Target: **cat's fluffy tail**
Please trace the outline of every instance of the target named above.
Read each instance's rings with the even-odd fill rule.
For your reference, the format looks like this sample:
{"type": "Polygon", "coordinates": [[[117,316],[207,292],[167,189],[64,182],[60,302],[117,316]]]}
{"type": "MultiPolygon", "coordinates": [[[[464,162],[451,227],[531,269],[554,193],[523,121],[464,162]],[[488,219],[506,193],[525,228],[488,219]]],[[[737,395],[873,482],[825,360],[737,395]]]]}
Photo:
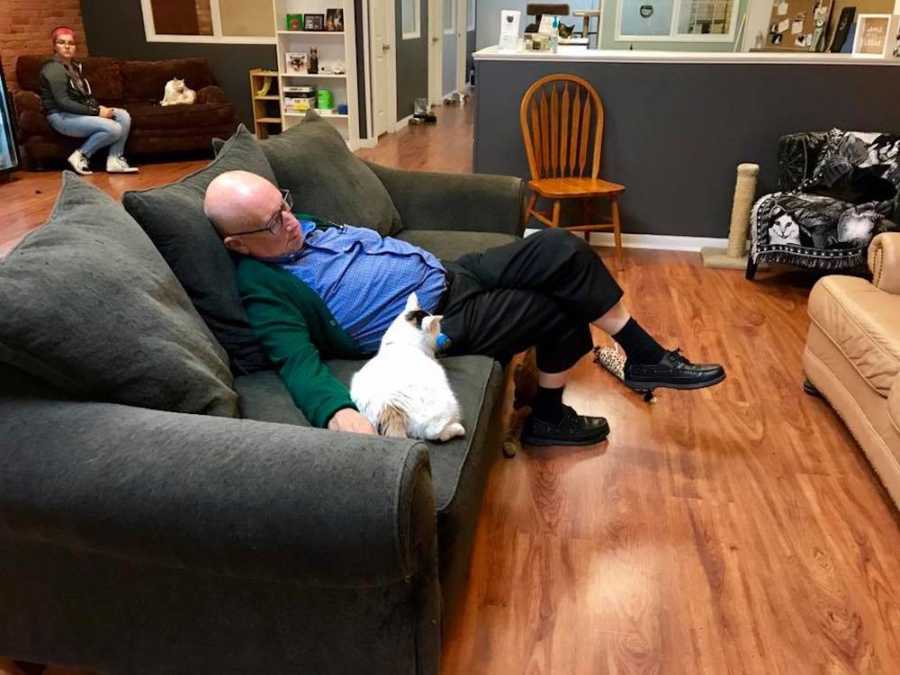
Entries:
{"type": "Polygon", "coordinates": [[[400,438],[407,438],[408,416],[405,411],[395,404],[389,403],[384,406],[378,417],[378,433],[384,436],[400,438]]]}

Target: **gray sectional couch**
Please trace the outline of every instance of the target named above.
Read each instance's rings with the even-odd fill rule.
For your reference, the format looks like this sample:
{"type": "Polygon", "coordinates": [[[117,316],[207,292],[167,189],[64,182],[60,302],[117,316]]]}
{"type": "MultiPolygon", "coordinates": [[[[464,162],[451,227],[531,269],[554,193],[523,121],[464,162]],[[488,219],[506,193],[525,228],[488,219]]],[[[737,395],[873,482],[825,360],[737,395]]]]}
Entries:
{"type": "MultiPolygon", "coordinates": [[[[16,358],[0,336],[0,618],[0,654],[23,660],[88,666],[109,675],[271,673],[438,673],[442,631],[464,596],[474,534],[489,469],[500,453],[503,366],[483,356],[444,359],[451,383],[461,399],[467,438],[439,445],[310,429],[274,370],[247,366],[247,332],[231,345],[241,308],[225,307],[232,318],[215,323],[202,285],[213,279],[220,303],[234,303],[233,279],[203,268],[202,256],[175,264],[171,236],[188,234],[182,257],[204,248],[184,226],[161,237],[141,210],[154,207],[154,194],[125,196],[125,205],[161,251],[230,360],[240,416],[233,418],[140,407],[65,388],[16,358]]],[[[372,173],[390,197],[392,233],[449,259],[521,237],[522,184],[518,178],[417,173],[358,163],[372,173]]],[[[214,174],[253,163],[227,145],[210,166],[162,194],[188,217],[214,174]]],[[[324,161],[331,169],[356,160],[334,149],[317,158],[303,157],[301,183],[324,161]]],[[[322,127],[303,124],[278,142],[282,164],[292,148],[322,127]]],[[[327,365],[346,382],[362,362],[331,359],[327,365]]],[[[92,269],[80,269],[71,284],[91,283],[92,269]]],[[[272,161],[278,183],[292,180],[272,161]]],[[[369,191],[358,198],[363,206],[375,199],[369,191]]]]}

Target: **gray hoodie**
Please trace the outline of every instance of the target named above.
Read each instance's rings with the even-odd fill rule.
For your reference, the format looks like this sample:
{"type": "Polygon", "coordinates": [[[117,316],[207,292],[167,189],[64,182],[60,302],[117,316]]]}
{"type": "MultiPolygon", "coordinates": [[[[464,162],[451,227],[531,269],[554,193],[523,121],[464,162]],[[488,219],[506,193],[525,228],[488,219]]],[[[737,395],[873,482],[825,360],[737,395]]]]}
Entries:
{"type": "Polygon", "coordinates": [[[65,112],[86,115],[99,115],[99,105],[93,94],[89,83],[82,75],[82,63],[72,60],[69,65],[65,63],[56,55],[52,60],[46,61],[41,70],[41,98],[44,111],[47,115],[58,112],[65,112]]]}

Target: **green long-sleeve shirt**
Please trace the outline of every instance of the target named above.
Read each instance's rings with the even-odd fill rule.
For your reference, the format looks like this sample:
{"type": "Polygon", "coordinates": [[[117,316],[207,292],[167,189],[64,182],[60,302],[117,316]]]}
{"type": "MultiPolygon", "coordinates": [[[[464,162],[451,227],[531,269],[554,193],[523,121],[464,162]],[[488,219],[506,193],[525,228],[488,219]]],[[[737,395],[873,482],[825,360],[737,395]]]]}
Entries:
{"type": "Polygon", "coordinates": [[[347,387],[332,375],[321,359],[331,357],[356,358],[363,356],[360,347],[339,325],[320,297],[308,286],[280,267],[246,257],[239,262],[237,270],[238,289],[253,331],[261,341],[270,359],[276,366],[295,403],[314,427],[325,427],[334,413],[343,408],[355,408],[347,387]]]}

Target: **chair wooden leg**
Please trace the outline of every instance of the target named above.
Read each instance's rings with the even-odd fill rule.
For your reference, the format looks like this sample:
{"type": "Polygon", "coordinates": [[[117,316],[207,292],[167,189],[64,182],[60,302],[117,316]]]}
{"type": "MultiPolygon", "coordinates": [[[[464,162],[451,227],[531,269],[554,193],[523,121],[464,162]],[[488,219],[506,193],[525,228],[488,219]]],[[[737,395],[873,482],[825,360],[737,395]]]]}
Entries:
{"type": "Polygon", "coordinates": [[[560,213],[561,200],[555,200],[553,205],[552,216],[552,222],[551,226],[555,228],[559,227],[560,213]]]}
{"type": "Polygon", "coordinates": [[[617,259],[617,263],[620,270],[624,269],[622,238],[619,208],[617,197],[612,197],[610,201],[611,205],[611,213],[612,223],[614,227],[614,241],[617,259]]]}
{"type": "Polygon", "coordinates": [[[528,223],[529,222],[536,203],[537,197],[537,193],[532,192],[529,198],[527,206],[524,215],[524,221],[523,225],[527,227],[528,223]]]}

